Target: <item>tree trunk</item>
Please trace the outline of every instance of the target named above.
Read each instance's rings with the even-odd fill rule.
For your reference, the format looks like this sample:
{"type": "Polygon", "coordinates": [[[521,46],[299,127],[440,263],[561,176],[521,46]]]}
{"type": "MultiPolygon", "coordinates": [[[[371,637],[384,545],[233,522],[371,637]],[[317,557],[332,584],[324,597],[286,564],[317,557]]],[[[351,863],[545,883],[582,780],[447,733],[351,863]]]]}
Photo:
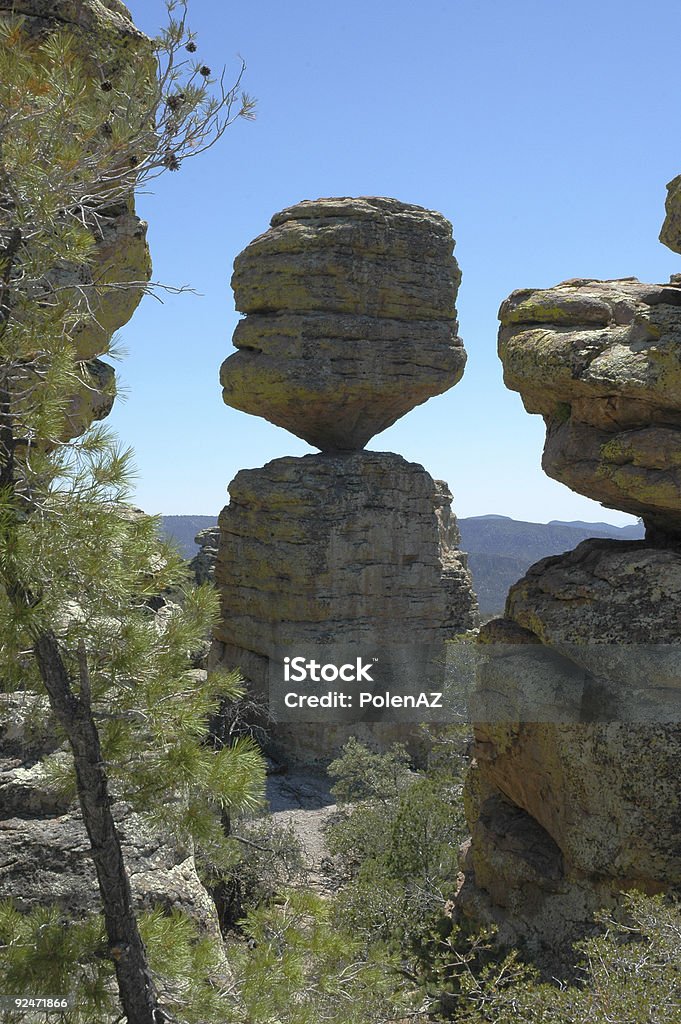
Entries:
{"type": "Polygon", "coordinates": [[[171,1019],[159,1006],[157,992],[148,971],[146,951],[140,935],[132,905],[131,889],[112,812],[106,772],[102,757],[98,730],[92,716],[88,692],[75,696],[54,633],[41,630],[33,645],[40,672],[54,711],[68,738],[74,757],[79,799],[84,822],[89,838],[98,880],[111,956],[114,960],[121,1002],[129,1024],[160,1024],[171,1019]]]}

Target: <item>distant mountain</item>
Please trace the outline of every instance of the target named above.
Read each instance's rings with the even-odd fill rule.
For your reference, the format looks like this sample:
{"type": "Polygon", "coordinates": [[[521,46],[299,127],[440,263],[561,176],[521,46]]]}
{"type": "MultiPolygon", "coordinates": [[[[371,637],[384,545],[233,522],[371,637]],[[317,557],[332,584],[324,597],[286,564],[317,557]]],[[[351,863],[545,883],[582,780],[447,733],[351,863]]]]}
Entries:
{"type": "Polygon", "coordinates": [[[212,516],[183,516],[163,516],[161,520],[162,524],[162,533],[169,539],[174,540],[183,557],[189,559],[193,558],[197,550],[197,546],[194,541],[195,536],[200,531],[216,525],[218,517],[212,516]]]}
{"type": "MultiPolygon", "coordinates": [[[[503,611],[508,588],[526,573],[528,568],[535,562],[550,555],[559,554],[572,549],[583,540],[593,537],[607,537],[622,540],[642,539],[644,531],[640,523],[620,528],[606,523],[568,522],[555,520],[549,523],[536,523],[516,521],[506,516],[492,514],[458,520],[462,540],[460,547],[469,554],[469,562],[481,611],[486,616],[503,611]]],[[[162,529],[166,536],[175,540],[184,557],[192,559],[197,549],[193,538],[200,531],[216,525],[218,519],[213,516],[162,516],[162,529]]]]}
{"type": "Polygon", "coordinates": [[[566,522],[530,523],[499,516],[480,516],[458,520],[462,540],[460,547],[469,554],[469,562],[481,611],[485,616],[503,611],[508,588],[521,577],[533,563],[545,557],[570,550],[589,537],[607,537],[622,540],[641,539],[645,533],[642,525],[636,524],[620,528],[606,523],[566,522]]]}

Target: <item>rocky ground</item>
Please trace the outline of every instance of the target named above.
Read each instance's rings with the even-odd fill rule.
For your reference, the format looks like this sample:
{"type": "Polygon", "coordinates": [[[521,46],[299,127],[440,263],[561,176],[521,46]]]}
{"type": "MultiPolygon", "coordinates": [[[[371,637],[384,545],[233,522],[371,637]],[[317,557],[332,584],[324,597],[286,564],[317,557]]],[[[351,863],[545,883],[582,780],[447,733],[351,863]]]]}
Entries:
{"type": "Polygon", "coordinates": [[[330,788],[330,781],[326,774],[302,769],[296,769],[269,775],[267,782],[267,797],[273,822],[278,826],[292,828],[301,844],[306,872],[306,884],[323,895],[331,892],[335,887],[333,868],[324,837],[324,829],[337,810],[330,788]]]}

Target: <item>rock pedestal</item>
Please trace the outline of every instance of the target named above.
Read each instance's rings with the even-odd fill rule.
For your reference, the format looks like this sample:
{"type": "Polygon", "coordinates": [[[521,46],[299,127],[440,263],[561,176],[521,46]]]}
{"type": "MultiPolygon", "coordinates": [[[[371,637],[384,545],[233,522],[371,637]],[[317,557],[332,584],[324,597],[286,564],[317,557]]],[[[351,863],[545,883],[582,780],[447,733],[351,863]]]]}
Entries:
{"type": "MultiPolygon", "coordinates": [[[[458,336],[454,303],[460,275],[452,253],[451,226],[441,215],[383,197],[305,201],[273,217],[271,229],[254,241],[236,260],[233,281],[237,305],[246,315],[235,330],[236,351],[222,365],[223,396],[228,405],[268,418],[322,449],[319,455],[275,460],[262,468],[240,472],[230,486],[230,503],[221,513],[216,582],[221,595],[222,619],[216,631],[215,657],[223,664],[240,668],[256,689],[265,689],[272,652],[294,644],[435,644],[476,625],[477,609],[446,486],[398,455],[361,451],[368,440],[414,406],[456,384],[464,370],[465,352],[458,336]]],[[[296,724],[273,731],[285,756],[305,761],[328,760],[352,732],[385,740],[405,737],[403,728],[356,728],[296,724]]]]}
{"type": "Polygon", "coordinates": [[[486,624],[479,639],[487,645],[475,698],[490,708],[503,692],[509,707],[520,707],[531,686],[554,703],[534,704],[534,713],[480,716],[475,725],[475,760],[466,784],[467,815],[473,836],[462,857],[465,877],[458,904],[475,920],[496,922],[503,941],[522,942],[550,961],[575,962],[569,943],[592,929],[595,910],[614,904],[625,888],[656,894],[681,884],[681,779],[678,768],[681,747],[681,296],[676,277],[670,285],[645,285],[633,279],[600,282],[575,279],[543,291],[517,291],[501,306],[499,348],[507,385],[520,392],[527,411],[542,413],[548,429],[542,465],[548,474],[608,506],[638,514],[646,523],[646,541],[587,540],[567,554],[539,561],[509,592],[504,618],[486,624]]]}
{"type": "Polygon", "coordinates": [[[267,676],[267,658],[274,649],[297,643],[438,643],[476,624],[465,557],[458,549],[458,532],[451,508],[451,495],[443,482],[436,481],[421,467],[390,453],[359,452],[278,459],[259,469],[241,471],[230,486],[231,501],[218,518],[222,539],[214,575],[225,608],[229,608],[214,636],[243,665],[250,650],[257,657],[247,665],[250,679],[265,684],[267,676]]]}

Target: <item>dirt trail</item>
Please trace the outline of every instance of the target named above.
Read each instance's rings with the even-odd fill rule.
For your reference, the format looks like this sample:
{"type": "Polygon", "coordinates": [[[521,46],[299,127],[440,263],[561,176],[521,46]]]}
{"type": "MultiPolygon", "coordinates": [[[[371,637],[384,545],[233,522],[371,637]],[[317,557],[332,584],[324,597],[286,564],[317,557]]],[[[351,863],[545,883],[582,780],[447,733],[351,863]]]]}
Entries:
{"type": "Polygon", "coordinates": [[[326,775],[309,770],[291,769],[285,772],[268,775],[267,794],[272,820],[279,825],[292,827],[301,843],[308,873],[308,884],[321,893],[329,892],[333,888],[332,873],[325,868],[329,855],[324,839],[323,830],[325,824],[337,809],[330,787],[331,783],[326,775]]]}

